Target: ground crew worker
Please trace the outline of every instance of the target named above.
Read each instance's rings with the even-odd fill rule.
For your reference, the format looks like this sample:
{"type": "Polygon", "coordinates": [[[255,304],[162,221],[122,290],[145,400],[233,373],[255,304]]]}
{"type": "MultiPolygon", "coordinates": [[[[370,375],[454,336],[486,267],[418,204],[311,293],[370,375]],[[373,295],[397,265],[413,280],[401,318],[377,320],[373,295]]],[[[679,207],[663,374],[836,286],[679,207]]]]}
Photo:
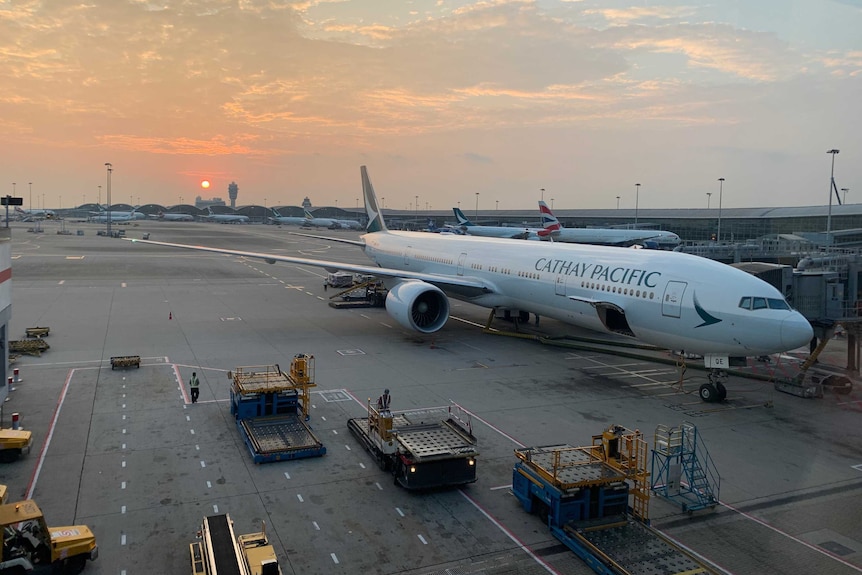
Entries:
{"type": "Polygon", "coordinates": [[[191,398],[192,403],[196,403],[199,395],[199,379],[194,371],[191,377],[189,384],[190,384],[191,398]]]}
{"type": "Polygon", "coordinates": [[[378,398],[377,403],[377,408],[379,412],[389,412],[390,406],[391,397],[389,393],[389,389],[387,387],[382,395],[378,398]]]}

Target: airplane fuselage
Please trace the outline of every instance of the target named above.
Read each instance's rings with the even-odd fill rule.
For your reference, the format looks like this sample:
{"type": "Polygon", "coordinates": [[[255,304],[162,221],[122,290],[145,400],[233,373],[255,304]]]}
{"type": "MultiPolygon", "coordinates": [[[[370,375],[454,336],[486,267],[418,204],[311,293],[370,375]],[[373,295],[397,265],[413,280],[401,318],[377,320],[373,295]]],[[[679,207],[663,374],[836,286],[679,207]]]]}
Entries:
{"type": "Polygon", "coordinates": [[[765,282],[745,272],[714,261],[676,252],[619,249],[613,247],[521,241],[515,249],[510,240],[391,231],[364,235],[366,254],[381,267],[436,275],[474,277],[494,286],[493,293],[466,296],[440,286],[449,296],[491,308],[498,307],[534,313],[590,329],[625,334],[660,347],[693,353],[738,356],[766,355],[800,346],[810,337],[811,329],[805,317],[788,307],[781,293],[765,282]],[[741,309],[742,298],[759,298],[772,304],[763,309],[741,309]]]}

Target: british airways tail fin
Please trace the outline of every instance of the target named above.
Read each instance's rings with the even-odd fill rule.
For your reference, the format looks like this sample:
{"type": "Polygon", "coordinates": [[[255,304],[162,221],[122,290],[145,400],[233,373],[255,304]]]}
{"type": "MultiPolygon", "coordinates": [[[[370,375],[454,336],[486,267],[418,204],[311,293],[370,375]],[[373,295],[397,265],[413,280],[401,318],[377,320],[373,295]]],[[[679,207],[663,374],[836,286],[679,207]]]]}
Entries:
{"type": "Polygon", "coordinates": [[[562,226],[559,221],[548,206],[543,200],[538,201],[542,225],[543,229],[537,234],[544,239],[551,239],[554,234],[558,234],[562,226]]]}
{"type": "Polygon", "coordinates": [[[453,211],[457,220],[458,224],[462,226],[471,226],[476,225],[468,219],[459,208],[453,208],[453,211]]]}
{"type": "Polygon", "coordinates": [[[366,226],[366,232],[370,233],[383,231],[387,230],[382,213],[378,207],[376,195],[367,172],[366,166],[361,166],[361,174],[363,193],[365,206],[368,218],[368,222],[366,226]]]}

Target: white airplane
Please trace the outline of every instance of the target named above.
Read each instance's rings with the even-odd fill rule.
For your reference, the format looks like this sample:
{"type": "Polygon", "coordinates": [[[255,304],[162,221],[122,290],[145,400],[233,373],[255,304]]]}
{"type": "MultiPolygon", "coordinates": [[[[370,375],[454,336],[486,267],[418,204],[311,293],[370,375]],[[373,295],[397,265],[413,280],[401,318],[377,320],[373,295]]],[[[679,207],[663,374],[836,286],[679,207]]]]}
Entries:
{"type": "Polygon", "coordinates": [[[237,214],[215,214],[209,206],[208,209],[208,215],[204,216],[207,220],[220,223],[247,223],[249,220],[248,216],[237,214]]]}
{"type": "Polygon", "coordinates": [[[53,210],[45,209],[32,209],[25,210],[15,206],[15,212],[20,217],[22,221],[28,221],[50,219],[55,217],[55,213],[53,210]]]}
{"type": "Polygon", "coordinates": [[[306,217],[292,216],[282,216],[275,208],[271,208],[273,216],[269,218],[273,223],[284,225],[300,225],[298,226],[306,225],[307,219],[306,217]]]}
{"type": "Polygon", "coordinates": [[[98,212],[90,212],[90,221],[100,223],[106,223],[108,220],[109,214],[111,222],[128,222],[130,221],[146,219],[146,214],[137,211],[133,209],[130,211],[105,211],[100,204],[98,212]]]}
{"type": "Polygon", "coordinates": [[[169,213],[159,212],[155,219],[162,221],[194,221],[194,216],[190,214],[182,213],[169,213]]]}
{"type": "Polygon", "coordinates": [[[518,227],[514,226],[488,226],[475,224],[467,218],[459,208],[452,208],[461,231],[468,235],[482,237],[488,237],[537,240],[541,239],[541,235],[546,235],[551,232],[543,228],[518,227]]]}
{"type": "Polygon", "coordinates": [[[331,229],[338,229],[342,227],[337,219],[331,218],[319,218],[314,216],[306,209],[304,210],[305,220],[305,225],[313,227],[319,227],[331,229]]]}
{"type": "Polygon", "coordinates": [[[563,228],[558,220],[544,201],[539,201],[539,206],[543,227],[551,232],[541,239],[550,239],[554,241],[600,245],[627,247],[639,245],[644,246],[652,246],[665,249],[672,249],[680,244],[680,239],[678,235],[671,232],[651,229],[582,228],[563,228]]]}
{"type": "Polygon", "coordinates": [[[727,395],[722,381],[730,356],[761,356],[806,346],[813,337],[812,327],[802,315],[791,308],[778,290],[755,276],[715,261],[674,251],[627,249],[555,242],[514,242],[504,239],[387,230],[365,167],[360,167],[368,222],[361,240],[334,240],[361,246],[374,265],[361,265],[268,253],[132,239],[136,242],[260,259],[268,263],[282,262],[371,275],[382,278],[389,289],[385,310],[405,328],[428,334],[440,330],[449,319],[450,297],[513,314],[534,313],[594,331],[624,335],[661,348],[702,355],[711,371],[710,381],[698,390],[703,401],[719,401],[727,395]]]}

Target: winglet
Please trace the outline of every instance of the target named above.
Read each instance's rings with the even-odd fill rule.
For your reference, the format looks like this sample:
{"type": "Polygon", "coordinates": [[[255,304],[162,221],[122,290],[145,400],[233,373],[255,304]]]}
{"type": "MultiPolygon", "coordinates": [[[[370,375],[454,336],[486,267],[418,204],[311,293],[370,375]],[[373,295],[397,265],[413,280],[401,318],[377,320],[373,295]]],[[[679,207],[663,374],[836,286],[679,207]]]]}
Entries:
{"type": "Polygon", "coordinates": [[[459,225],[464,226],[471,226],[476,225],[468,219],[458,207],[452,209],[454,213],[459,225]]]}
{"type": "Polygon", "coordinates": [[[363,165],[361,168],[361,175],[363,192],[365,205],[368,218],[366,229],[368,233],[378,232],[387,230],[382,214],[378,207],[377,202],[376,195],[367,172],[367,168],[363,165]]]}

